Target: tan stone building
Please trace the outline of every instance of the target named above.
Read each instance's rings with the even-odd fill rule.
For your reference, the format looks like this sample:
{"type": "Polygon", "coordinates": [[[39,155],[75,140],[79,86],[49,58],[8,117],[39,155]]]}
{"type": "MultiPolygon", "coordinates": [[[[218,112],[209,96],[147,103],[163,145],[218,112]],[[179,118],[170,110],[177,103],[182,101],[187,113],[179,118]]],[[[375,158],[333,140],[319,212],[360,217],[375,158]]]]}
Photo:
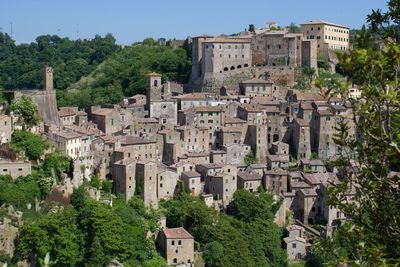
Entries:
{"type": "Polygon", "coordinates": [[[265,80],[259,79],[253,79],[249,80],[243,81],[239,83],[240,92],[243,96],[244,95],[252,97],[259,96],[263,96],[272,97],[277,89],[277,86],[275,85],[271,82],[265,80]]]}
{"type": "Polygon", "coordinates": [[[0,160],[0,175],[10,175],[13,179],[14,180],[21,176],[25,176],[31,174],[31,163],[28,161],[18,161],[0,160]]]}
{"type": "Polygon", "coordinates": [[[317,42],[318,52],[323,55],[327,55],[328,50],[336,50],[347,51],[349,48],[349,28],[345,26],[341,25],[320,20],[315,20],[307,22],[301,24],[301,31],[305,38],[309,40],[316,40],[317,42]]]}
{"type": "Polygon", "coordinates": [[[158,239],[158,243],[162,253],[166,260],[168,266],[172,265],[187,264],[194,264],[194,240],[193,236],[182,227],[178,228],[166,228],[159,234],[158,239]]]}
{"type": "Polygon", "coordinates": [[[250,192],[258,192],[259,187],[262,185],[262,176],[259,174],[255,172],[238,172],[237,177],[237,189],[244,189],[250,192]]]}
{"type": "Polygon", "coordinates": [[[1,144],[10,142],[11,141],[12,129],[11,117],[10,116],[1,114],[0,117],[0,142],[1,144]]]}

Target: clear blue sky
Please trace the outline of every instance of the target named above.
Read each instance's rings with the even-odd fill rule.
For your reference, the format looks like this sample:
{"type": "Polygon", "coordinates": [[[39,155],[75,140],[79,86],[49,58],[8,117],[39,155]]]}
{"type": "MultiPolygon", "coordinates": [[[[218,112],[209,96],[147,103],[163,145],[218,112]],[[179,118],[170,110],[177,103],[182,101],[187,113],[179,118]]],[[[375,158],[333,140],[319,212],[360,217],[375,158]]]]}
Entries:
{"type": "Polygon", "coordinates": [[[160,38],[160,37],[181,39],[206,33],[211,35],[235,33],[245,29],[251,23],[259,27],[263,26],[266,21],[276,21],[282,27],[294,22],[298,24],[307,20],[320,19],[346,25],[351,28],[359,28],[364,24],[366,15],[370,13],[371,9],[385,9],[386,0],[252,0],[248,1],[226,0],[85,0],[0,0],[0,27],[3,31],[10,32],[10,21],[13,25],[13,38],[19,43],[33,41],[38,35],[47,34],[56,34],[76,39],[78,28],[80,38],[89,38],[97,34],[103,35],[109,32],[115,36],[118,43],[128,44],[142,40],[147,37],[160,38]]]}

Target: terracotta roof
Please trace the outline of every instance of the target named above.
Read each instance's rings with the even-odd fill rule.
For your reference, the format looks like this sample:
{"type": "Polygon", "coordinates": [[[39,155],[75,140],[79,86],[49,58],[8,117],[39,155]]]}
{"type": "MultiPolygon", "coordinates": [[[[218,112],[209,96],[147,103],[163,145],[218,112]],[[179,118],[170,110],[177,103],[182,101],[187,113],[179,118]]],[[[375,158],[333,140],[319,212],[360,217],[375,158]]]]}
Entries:
{"type": "Polygon", "coordinates": [[[69,107],[61,107],[58,112],[60,117],[63,117],[76,115],[76,114],[75,110],[69,107]]]}
{"type": "Polygon", "coordinates": [[[216,95],[217,94],[211,93],[191,93],[187,94],[179,95],[173,98],[184,100],[196,100],[211,99],[215,99],[216,95]]]}
{"type": "Polygon", "coordinates": [[[145,144],[156,143],[156,141],[154,140],[141,138],[133,136],[131,136],[127,135],[129,136],[124,136],[121,141],[121,145],[126,145],[124,146],[132,145],[145,144]]]}
{"type": "Polygon", "coordinates": [[[243,180],[253,181],[254,180],[261,180],[262,178],[263,177],[259,174],[255,172],[250,173],[248,172],[238,172],[237,177],[243,180]]]}
{"type": "Polygon", "coordinates": [[[246,120],[241,119],[236,117],[226,117],[225,119],[225,123],[233,124],[234,123],[247,123],[246,120]]]}
{"type": "Polygon", "coordinates": [[[268,155],[267,157],[270,161],[285,162],[289,162],[289,155],[268,155]]]}
{"type": "Polygon", "coordinates": [[[184,171],[186,172],[182,172],[182,176],[183,175],[190,178],[199,177],[201,176],[201,174],[195,171],[184,171]]]}
{"type": "Polygon", "coordinates": [[[102,108],[96,110],[90,113],[93,115],[95,115],[104,116],[114,111],[114,109],[102,108]]]}
{"type": "Polygon", "coordinates": [[[250,103],[255,104],[259,104],[263,105],[268,104],[272,102],[274,102],[273,99],[273,97],[267,96],[256,96],[251,99],[250,103]]]}
{"type": "Polygon", "coordinates": [[[163,232],[166,238],[177,239],[193,239],[193,236],[182,227],[178,227],[180,228],[168,228],[163,230],[163,232]]]}
{"type": "Polygon", "coordinates": [[[258,106],[260,105],[252,104],[244,104],[240,105],[240,107],[250,113],[261,112],[262,112],[262,107],[258,106]]]}
{"type": "Polygon", "coordinates": [[[331,111],[327,110],[317,110],[317,113],[321,116],[333,116],[333,113],[331,111]]]}
{"type": "Polygon", "coordinates": [[[199,107],[195,107],[194,110],[196,112],[224,112],[224,110],[222,106],[197,106],[199,107]]]}
{"type": "Polygon", "coordinates": [[[322,101],[324,100],[324,96],[318,93],[306,92],[301,92],[297,91],[295,94],[298,101],[322,101]]]}
{"type": "Polygon", "coordinates": [[[65,139],[74,139],[82,137],[80,136],[82,135],[73,132],[61,131],[53,134],[60,137],[61,137],[65,139]]]}

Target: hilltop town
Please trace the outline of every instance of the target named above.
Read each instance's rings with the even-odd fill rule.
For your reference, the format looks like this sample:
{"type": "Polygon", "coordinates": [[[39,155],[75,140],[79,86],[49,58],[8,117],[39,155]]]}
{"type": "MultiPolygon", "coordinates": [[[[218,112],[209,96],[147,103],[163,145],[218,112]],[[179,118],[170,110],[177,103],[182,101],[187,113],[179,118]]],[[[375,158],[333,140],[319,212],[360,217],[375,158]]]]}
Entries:
{"type": "MultiPolygon", "coordinates": [[[[313,20],[301,24],[298,32],[291,32],[273,22],[266,23],[265,27],[248,30],[232,36],[225,35],[213,36],[204,35],[191,38],[192,56],[191,76],[187,84],[164,80],[162,73],[151,72],[146,74],[147,80],[146,93],[124,98],[121,103],[92,106],[88,109],[73,107],[57,107],[56,93],[52,77],[58,75],[49,65],[43,69],[43,89],[15,89],[3,91],[13,95],[13,104],[31,100],[37,109],[38,123],[29,124],[22,112],[3,110],[0,119],[1,150],[0,175],[10,175],[15,182],[18,177],[31,175],[37,164],[45,158],[46,153],[59,153],[71,160],[71,168],[51,181],[51,188],[46,199],[57,199],[69,204],[74,191],[85,183],[88,196],[111,207],[116,196],[121,194],[127,203],[136,196],[140,197],[147,209],[158,210],[163,202],[173,199],[183,192],[204,202],[206,206],[220,213],[229,211],[238,191],[247,191],[257,196],[268,191],[273,197],[273,203],[280,204],[272,220],[285,231],[282,240],[289,262],[300,262],[306,259],[311,244],[328,237],[349,218],[345,211],[330,204],[330,190],[341,185],[344,178],[362,171],[360,165],[355,159],[347,169],[339,168],[330,163],[342,152],[337,141],[345,122],[349,138],[362,138],[356,126],[359,114],[354,112],[354,103],[362,94],[357,85],[348,84],[346,89],[334,95],[329,84],[314,82],[320,77],[337,77],[341,83],[345,78],[337,74],[338,53],[347,53],[351,49],[349,27],[321,20],[313,20]],[[40,137],[51,145],[35,161],[15,150],[15,132],[25,131],[40,137]],[[94,181],[112,184],[108,194],[103,188],[94,186],[94,181]],[[298,87],[300,78],[311,86],[307,89],[298,87]]],[[[162,215],[158,221],[159,229],[147,233],[153,236],[167,265],[196,266],[196,238],[185,227],[167,227],[168,221],[162,215]]],[[[18,232],[7,218],[0,227],[0,252],[12,256],[15,249],[13,242],[18,232]]],[[[350,202],[355,198],[355,187],[347,191],[343,199],[350,202]]],[[[117,258],[108,266],[122,266],[117,258]]],[[[38,202],[30,208],[40,210],[38,202]]]]}

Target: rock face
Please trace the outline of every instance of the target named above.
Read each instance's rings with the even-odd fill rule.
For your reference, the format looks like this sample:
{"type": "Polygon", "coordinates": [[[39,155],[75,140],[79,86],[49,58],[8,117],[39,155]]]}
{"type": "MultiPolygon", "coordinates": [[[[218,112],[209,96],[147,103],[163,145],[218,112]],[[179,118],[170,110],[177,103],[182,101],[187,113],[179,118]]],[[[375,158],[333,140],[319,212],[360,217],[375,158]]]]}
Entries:
{"type": "Polygon", "coordinates": [[[11,258],[13,257],[15,248],[15,240],[17,236],[18,230],[18,228],[12,225],[11,226],[11,221],[10,219],[5,217],[3,220],[2,224],[0,224],[0,254],[4,254],[9,256],[11,258]]]}
{"type": "Polygon", "coordinates": [[[260,67],[252,67],[244,68],[240,70],[236,70],[220,73],[209,73],[200,79],[197,80],[188,85],[187,92],[192,91],[211,92],[215,93],[219,93],[220,88],[223,86],[237,86],[241,82],[246,80],[255,78],[258,79],[265,79],[270,81],[277,85],[285,84],[285,86],[294,86],[294,68],[286,66],[279,67],[263,66],[260,67]]]}
{"type": "Polygon", "coordinates": [[[41,90],[20,90],[15,92],[15,100],[23,96],[29,96],[36,105],[38,109],[39,114],[43,120],[45,124],[50,125],[60,125],[60,120],[58,111],[57,106],[56,95],[56,91],[54,90],[45,91],[41,90]]]}

